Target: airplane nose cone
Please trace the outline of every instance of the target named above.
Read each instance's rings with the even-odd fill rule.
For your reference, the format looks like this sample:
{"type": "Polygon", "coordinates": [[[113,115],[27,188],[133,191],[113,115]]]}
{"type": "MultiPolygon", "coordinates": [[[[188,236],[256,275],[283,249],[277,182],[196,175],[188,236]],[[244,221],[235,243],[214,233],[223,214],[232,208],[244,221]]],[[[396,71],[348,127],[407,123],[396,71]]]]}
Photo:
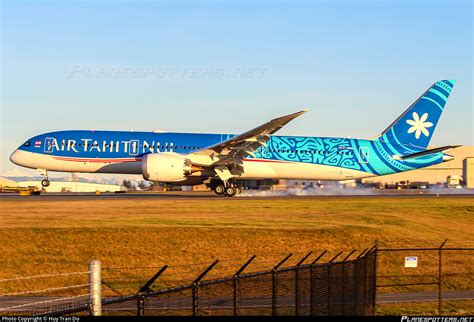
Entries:
{"type": "Polygon", "coordinates": [[[14,163],[14,164],[21,165],[20,162],[19,158],[19,154],[18,150],[16,150],[11,154],[10,159],[10,161],[14,163]]]}
{"type": "Polygon", "coordinates": [[[29,151],[24,151],[20,149],[16,149],[11,155],[10,157],[10,161],[16,165],[34,169],[37,168],[36,161],[34,153],[28,152],[29,151]]]}

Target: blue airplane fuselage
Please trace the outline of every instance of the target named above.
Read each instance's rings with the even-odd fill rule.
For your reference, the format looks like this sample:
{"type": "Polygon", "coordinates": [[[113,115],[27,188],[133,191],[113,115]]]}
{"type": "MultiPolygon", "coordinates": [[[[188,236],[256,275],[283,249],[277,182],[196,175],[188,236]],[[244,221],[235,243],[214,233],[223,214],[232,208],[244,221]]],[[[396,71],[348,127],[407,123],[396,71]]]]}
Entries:
{"type": "Polygon", "coordinates": [[[156,132],[98,131],[75,130],[46,133],[31,138],[16,150],[9,159],[16,164],[39,170],[46,175],[47,170],[55,171],[141,174],[148,180],[175,182],[188,182],[192,176],[195,182],[211,177],[219,177],[224,183],[233,178],[263,179],[267,178],[333,180],[355,179],[397,173],[426,167],[450,160],[454,157],[444,154],[451,146],[429,149],[429,143],[455,82],[451,80],[441,80],[431,85],[420,97],[378,136],[373,140],[342,138],[270,135],[294,118],[303,114],[306,110],[275,119],[241,135],[156,132]]]}
{"type": "MultiPolygon", "coordinates": [[[[186,154],[226,140],[234,136],[233,134],[162,133],[148,132],[118,131],[96,131],[73,130],[47,133],[32,138],[17,149],[41,156],[49,157],[57,161],[84,163],[104,163],[104,165],[118,163],[139,162],[145,154],[153,153],[172,152],[180,154],[186,154]]],[[[393,156],[420,152],[422,149],[384,142],[379,139],[371,140],[343,138],[288,136],[279,136],[273,135],[267,143],[267,147],[263,147],[257,150],[254,156],[246,157],[247,161],[280,161],[320,165],[354,170],[364,172],[367,176],[382,175],[411,170],[420,168],[443,162],[443,153],[436,153],[411,160],[395,160],[393,156]]],[[[127,173],[141,174],[141,168],[136,165],[135,170],[129,167],[127,173]]],[[[113,167],[98,168],[96,172],[115,172],[113,167]]],[[[31,168],[38,168],[37,164],[31,168]]],[[[49,170],[56,170],[50,166],[49,170]]],[[[81,172],[79,166],[76,171],[81,172]]]]}

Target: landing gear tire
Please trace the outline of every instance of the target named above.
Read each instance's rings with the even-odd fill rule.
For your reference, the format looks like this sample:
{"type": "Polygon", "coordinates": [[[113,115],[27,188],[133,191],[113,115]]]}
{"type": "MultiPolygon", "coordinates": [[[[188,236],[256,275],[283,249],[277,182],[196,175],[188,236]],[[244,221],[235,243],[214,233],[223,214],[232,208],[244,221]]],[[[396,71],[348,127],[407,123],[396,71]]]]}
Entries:
{"type": "Polygon", "coordinates": [[[231,197],[235,196],[237,192],[237,189],[235,187],[231,186],[227,187],[226,187],[225,191],[225,195],[231,197]]]}
{"type": "Polygon", "coordinates": [[[242,191],[243,190],[239,187],[234,188],[236,189],[236,195],[240,194],[242,191]]]}
{"type": "Polygon", "coordinates": [[[48,187],[50,185],[50,181],[47,179],[43,179],[41,182],[42,187],[48,187]]]}
{"type": "Polygon", "coordinates": [[[225,189],[224,185],[220,184],[216,186],[214,192],[215,190],[215,193],[219,195],[223,195],[225,193],[225,189]]]}

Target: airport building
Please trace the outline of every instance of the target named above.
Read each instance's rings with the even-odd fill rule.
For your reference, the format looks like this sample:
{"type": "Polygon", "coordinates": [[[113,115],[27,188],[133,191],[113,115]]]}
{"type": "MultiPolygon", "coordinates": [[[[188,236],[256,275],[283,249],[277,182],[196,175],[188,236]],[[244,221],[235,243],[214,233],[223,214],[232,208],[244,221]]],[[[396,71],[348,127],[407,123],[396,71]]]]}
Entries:
{"type": "MultiPolygon", "coordinates": [[[[49,192],[94,192],[98,191],[103,192],[111,192],[122,191],[123,187],[119,185],[106,184],[85,182],[69,181],[58,181],[50,180],[50,186],[43,188],[44,191],[49,192]]],[[[37,190],[41,190],[41,181],[25,181],[17,182],[10,180],[6,178],[0,177],[0,187],[22,187],[24,188],[33,187],[37,190]]]]}
{"type": "Polygon", "coordinates": [[[0,177],[0,187],[10,187],[12,188],[17,187],[19,186],[17,182],[4,177],[0,177]]]}

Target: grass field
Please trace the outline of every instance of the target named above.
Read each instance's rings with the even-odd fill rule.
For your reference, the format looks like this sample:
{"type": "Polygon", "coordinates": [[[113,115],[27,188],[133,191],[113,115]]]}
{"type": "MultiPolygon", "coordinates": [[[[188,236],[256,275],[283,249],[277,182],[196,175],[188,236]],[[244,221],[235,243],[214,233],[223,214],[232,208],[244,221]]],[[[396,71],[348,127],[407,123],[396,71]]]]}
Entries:
{"type": "MultiPolygon", "coordinates": [[[[257,254],[257,259],[248,269],[252,270],[271,267],[289,252],[295,253],[293,263],[307,252],[327,250],[333,255],[340,250],[349,251],[355,247],[359,251],[372,246],[377,239],[381,246],[438,246],[446,237],[450,246],[474,247],[474,198],[464,197],[409,197],[343,197],[248,199],[115,199],[46,201],[42,200],[0,200],[0,254],[1,258],[0,278],[59,272],[87,271],[87,262],[92,258],[100,259],[104,268],[104,279],[109,278],[114,289],[124,292],[134,290],[151,276],[165,263],[171,266],[160,283],[178,283],[196,276],[206,265],[197,263],[207,263],[217,258],[225,260],[219,264],[209,277],[234,272],[250,255],[257,254]],[[126,284],[120,284],[120,278],[127,278],[126,284]],[[141,267],[127,271],[126,267],[141,267]]],[[[451,253],[445,266],[468,274],[474,264],[472,251],[468,254],[451,253]]],[[[463,277],[452,284],[446,284],[449,289],[472,288],[472,281],[463,277]]],[[[52,282],[44,279],[35,287],[50,286],[52,282]]],[[[389,268],[379,267],[384,274],[396,274],[403,271],[389,272],[389,268]]],[[[7,289],[17,289],[18,285],[6,285],[7,289]]],[[[427,268],[435,273],[437,268],[433,267],[427,268]]],[[[397,262],[400,258],[387,260],[397,262]]]]}

